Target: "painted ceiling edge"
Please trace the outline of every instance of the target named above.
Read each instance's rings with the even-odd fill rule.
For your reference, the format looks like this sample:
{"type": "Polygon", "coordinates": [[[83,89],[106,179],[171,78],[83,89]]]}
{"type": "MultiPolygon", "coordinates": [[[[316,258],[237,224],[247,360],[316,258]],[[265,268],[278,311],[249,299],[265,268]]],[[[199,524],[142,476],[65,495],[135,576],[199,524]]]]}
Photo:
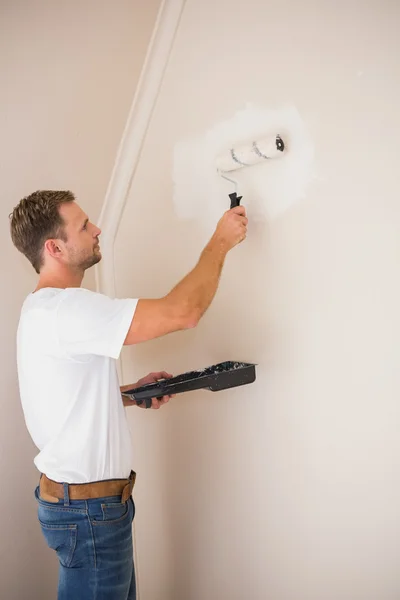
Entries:
{"type": "Polygon", "coordinates": [[[130,110],[126,124],[119,147],[99,219],[99,226],[102,230],[101,241],[103,257],[95,268],[96,290],[112,297],[116,294],[114,259],[114,245],[122,215],[126,204],[130,189],[140,158],[141,152],[153,111],[156,103],[186,0],[162,0],[130,110]]]}

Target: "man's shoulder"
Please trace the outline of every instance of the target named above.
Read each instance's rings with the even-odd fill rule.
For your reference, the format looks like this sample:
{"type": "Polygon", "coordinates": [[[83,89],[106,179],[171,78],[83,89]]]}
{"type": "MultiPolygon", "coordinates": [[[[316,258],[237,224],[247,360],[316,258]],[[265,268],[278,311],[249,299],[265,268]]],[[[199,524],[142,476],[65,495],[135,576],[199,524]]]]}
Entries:
{"type": "Polygon", "coordinates": [[[42,288],[30,294],[25,298],[22,307],[22,312],[42,306],[51,301],[58,298],[64,290],[61,288],[42,288]]]}
{"type": "Polygon", "coordinates": [[[102,294],[82,287],[72,287],[62,288],[46,287],[40,289],[33,293],[29,294],[25,300],[24,305],[34,305],[35,303],[40,304],[53,300],[60,301],[64,298],[84,297],[99,297],[97,296],[106,297],[102,294]]]}
{"type": "Polygon", "coordinates": [[[24,301],[21,310],[21,315],[37,310],[50,310],[56,308],[61,303],[66,300],[72,301],[82,299],[83,297],[88,298],[92,297],[97,294],[85,288],[60,288],[46,287],[29,294],[24,301]]]}

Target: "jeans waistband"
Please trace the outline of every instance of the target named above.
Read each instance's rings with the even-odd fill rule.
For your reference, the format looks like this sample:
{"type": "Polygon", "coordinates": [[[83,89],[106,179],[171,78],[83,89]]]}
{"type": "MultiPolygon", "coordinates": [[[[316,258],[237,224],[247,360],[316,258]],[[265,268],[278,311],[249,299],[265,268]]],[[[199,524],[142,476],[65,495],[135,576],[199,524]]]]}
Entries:
{"type": "Polygon", "coordinates": [[[64,499],[64,504],[68,505],[70,500],[85,500],[110,496],[117,496],[121,495],[121,501],[126,502],[131,495],[135,483],[136,473],[132,470],[128,479],[114,479],[78,484],[57,482],[50,479],[44,474],[41,475],[39,487],[41,497],[48,502],[58,503],[59,499],[64,499]]]}

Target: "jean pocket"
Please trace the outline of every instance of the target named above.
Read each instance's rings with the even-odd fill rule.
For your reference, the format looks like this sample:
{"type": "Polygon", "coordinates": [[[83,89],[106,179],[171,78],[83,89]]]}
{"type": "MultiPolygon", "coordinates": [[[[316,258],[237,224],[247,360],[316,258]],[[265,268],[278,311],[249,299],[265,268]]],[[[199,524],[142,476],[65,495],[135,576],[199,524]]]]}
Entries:
{"type": "Polygon", "coordinates": [[[59,560],[62,565],[67,568],[71,566],[76,545],[77,535],[77,524],[71,524],[60,525],[54,524],[46,524],[40,521],[41,529],[47,544],[50,548],[56,551],[59,560]]]}
{"type": "Polygon", "coordinates": [[[92,518],[92,523],[95,525],[111,525],[120,523],[128,517],[129,513],[129,502],[122,503],[118,502],[113,503],[101,503],[101,515],[92,518]]]}

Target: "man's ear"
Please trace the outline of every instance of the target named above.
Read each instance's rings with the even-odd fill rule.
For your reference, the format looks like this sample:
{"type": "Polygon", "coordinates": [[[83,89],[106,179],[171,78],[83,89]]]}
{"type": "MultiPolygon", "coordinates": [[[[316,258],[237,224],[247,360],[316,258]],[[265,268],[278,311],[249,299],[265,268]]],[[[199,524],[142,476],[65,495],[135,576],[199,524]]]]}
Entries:
{"type": "Polygon", "coordinates": [[[45,241],[44,248],[47,253],[54,258],[60,258],[62,254],[62,249],[59,244],[59,241],[56,239],[50,239],[45,241]]]}

